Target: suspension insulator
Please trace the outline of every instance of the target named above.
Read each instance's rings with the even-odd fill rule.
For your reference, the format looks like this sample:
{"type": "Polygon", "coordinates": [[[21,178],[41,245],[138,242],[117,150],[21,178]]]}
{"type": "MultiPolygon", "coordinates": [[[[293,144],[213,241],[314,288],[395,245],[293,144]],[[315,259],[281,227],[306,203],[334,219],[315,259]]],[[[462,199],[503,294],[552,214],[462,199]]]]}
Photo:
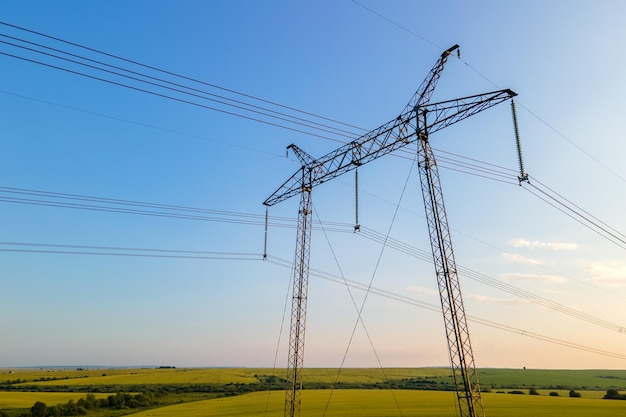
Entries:
{"type": "Polygon", "coordinates": [[[528,175],[525,171],[523,163],[523,158],[522,154],[520,137],[518,124],[516,112],[516,108],[515,103],[513,99],[511,99],[511,103],[512,115],[514,127],[518,157],[520,172],[518,179],[521,185],[522,182],[528,182],[528,175]]]}

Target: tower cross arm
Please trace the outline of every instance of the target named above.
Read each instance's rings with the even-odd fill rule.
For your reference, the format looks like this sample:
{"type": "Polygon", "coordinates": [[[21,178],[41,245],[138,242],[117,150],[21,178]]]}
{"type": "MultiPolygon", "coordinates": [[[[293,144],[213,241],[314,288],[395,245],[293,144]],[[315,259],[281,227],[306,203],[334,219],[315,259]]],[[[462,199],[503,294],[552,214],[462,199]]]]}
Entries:
{"type": "Polygon", "coordinates": [[[416,107],[415,111],[418,115],[422,115],[426,114],[426,124],[428,133],[432,134],[449,126],[512,98],[518,94],[509,89],[495,91],[436,103],[431,103],[421,107],[416,107]]]}
{"type": "Polygon", "coordinates": [[[300,193],[303,186],[302,170],[312,170],[312,176],[311,187],[321,184],[378,158],[415,142],[419,139],[417,134],[418,130],[427,134],[431,134],[496,105],[515,96],[514,92],[507,89],[435,103],[427,104],[423,106],[417,105],[399,116],[358,138],[317,159],[298,157],[303,165],[269,197],[263,204],[267,206],[271,206],[300,193]],[[426,118],[425,126],[418,126],[418,120],[415,115],[426,118]]]}

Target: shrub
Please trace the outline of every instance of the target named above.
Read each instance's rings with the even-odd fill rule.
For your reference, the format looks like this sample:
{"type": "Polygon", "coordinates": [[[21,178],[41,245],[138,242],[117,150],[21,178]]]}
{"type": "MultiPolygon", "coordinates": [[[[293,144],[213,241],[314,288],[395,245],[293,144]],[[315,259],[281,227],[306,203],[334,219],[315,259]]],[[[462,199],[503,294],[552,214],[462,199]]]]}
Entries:
{"type": "Polygon", "coordinates": [[[576,390],[571,389],[569,392],[569,397],[576,398],[578,398],[582,396],[580,393],[575,391],[576,390]]]}

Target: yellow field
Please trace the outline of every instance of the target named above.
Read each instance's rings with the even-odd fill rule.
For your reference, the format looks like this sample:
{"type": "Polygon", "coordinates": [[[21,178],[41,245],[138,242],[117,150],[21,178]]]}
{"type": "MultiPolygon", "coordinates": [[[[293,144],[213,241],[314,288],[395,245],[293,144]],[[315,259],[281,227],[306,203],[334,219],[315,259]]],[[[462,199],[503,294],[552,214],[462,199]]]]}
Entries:
{"type": "MultiPolygon", "coordinates": [[[[29,381],[25,383],[31,385],[33,380],[50,379],[56,380],[35,382],[39,385],[54,386],[64,385],[79,386],[94,385],[133,385],[156,384],[172,385],[179,384],[214,384],[237,383],[255,383],[259,381],[254,375],[274,376],[283,377],[287,372],[283,369],[276,370],[261,368],[189,368],[159,369],[147,368],[145,369],[103,369],[79,371],[75,370],[13,370],[11,374],[4,372],[0,375],[0,381],[19,379],[29,381]]],[[[346,381],[352,383],[373,383],[385,380],[385,376],[390,379],[430,376],[445,376],[450,375],[450,370],[443,368],[390,368],[383,371],[379,369],[342,369],[340,381],[346,381]]],[[[338,373],[338,369],[326,368],[308,368],[303,370],[303,378],[308,382],[334,382],[338,373]]]]}
{"type": "Polygon", "coordinates": [[[185,369],[159,369],[147,368],[145,369],[103,369],[79,371],[75,370],[14,370],[12,374],[0,373],[0,381],[17,379],[26,380],[28,385],[32,385],[31,381],[40,380],[35,384],[49,386],[70,385],[74,386],[97,385],[128,385],[161,384],[167,385],[176,384],[212,384],[239,383],[253,383],[258,381],[253,375],[259,370],[249,369],[227,368],[185,369]],[[40,381],[47,378],[55,380],[40,381]]]}
{"type": "MultiPolygon", "coordinates": [[[[256,368],[176,368],[172,369],[138,368],[116,369],[65,370],[53,369],[0,369],[0,382],[20,380],[27,385],[61,386],[138,385],[216,384],[241,383],[247,384],[261,382],[254,375],[282,377],[286,376],[286,369],[256,368]]],[[[601,391],[610,388],[626,389],[626,370],[532,370],[510,369],[479,369],[482,389],[490,388],[494,391],[503,386],[529,387],[566,386],[587,387],[584,389],[601,391]]],[[[452,384],[450,368],[385,368],[384,370],[372,368],[349,368],[341,370],[339,381],[354,384],[371,384],[388,380],[400,380],[406,378],[431,378],[436,383],[445,381],[452,384]]],[[[322,383],[330,387],[337,379],[338,369],[330,368],[306,368],[302,370],[303,380],[307,383],[322,383]]]]}
{"type": "MultiPolygon", "coordinates": [[[[455,407],[454,393],[432,391],[342,390],[333,391],[331,399],[331,391],[327,390],[303,391],[301,417],[309,417],[325,415],[329,417],[380,417],[401,416],[458,417],[455,407]]],[[[614,417],[626,414],[626,401],[610,401],[596,399],[485,393],[483,397],[488,417],[614,417]]],[[[240,396],[188,403],[155,409],[130,415],[134,417],[171,417],[183,415],[187,417],[248,417],[252,415],[271,417],[279,417],[283,415],[284,392],[258,392],[240,396]]]]}
{"type": "MultiPolygon", "coordinates": [[[[55,392],[51,393],[35,392],[4,392],[0,391],[0,409],[13,408],[30,408],[35,402],[40,401],[45,403],[50,406],[65,403],[72,399],[76,401],[81,398],[83,398],[88,394],[82,393],[69,393],[55,392]]],[[[106,398],[111,394],[94,394],[96,398],[106,398]]]]}

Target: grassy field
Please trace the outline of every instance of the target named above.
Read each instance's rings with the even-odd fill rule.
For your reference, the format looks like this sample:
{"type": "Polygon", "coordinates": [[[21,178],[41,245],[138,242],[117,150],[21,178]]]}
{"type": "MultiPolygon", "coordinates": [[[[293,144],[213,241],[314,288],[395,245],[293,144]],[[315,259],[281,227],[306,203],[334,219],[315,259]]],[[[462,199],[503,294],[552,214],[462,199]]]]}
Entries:
{"type": "MultiPolygon", "coordinates": [[[[329,417],[381,417],[402,416],[457,417],[458,413],[455,408],[455,393],[432,391],[347,390],[331,392],[327,390],[303,391],[301,417],[309,417],[325,415],[329,417]]],[[[626,414],[626,401],[611,401],[583,398],[555,397],[488,393],[483,396],[486,412],[491,417],[559,417],[563,416],[576,417],[613,417],[626,414]]],[[[171,417],[183,415],[187,417],[247,417],[253,415],[260,415],[268,417],[279,417],[283,415],[284,394],[280,393],[257,392],[236,397],[224,398],[175,405],[133,414],[132,417],[171,417]]]]}

